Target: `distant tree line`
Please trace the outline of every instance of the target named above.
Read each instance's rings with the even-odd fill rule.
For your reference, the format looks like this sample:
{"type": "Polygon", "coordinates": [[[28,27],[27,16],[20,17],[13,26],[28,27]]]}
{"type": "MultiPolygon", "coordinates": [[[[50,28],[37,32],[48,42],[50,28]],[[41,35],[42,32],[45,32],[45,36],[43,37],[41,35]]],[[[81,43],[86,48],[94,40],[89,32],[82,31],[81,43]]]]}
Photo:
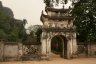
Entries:
{"type": "Polygon", "coordinates": [[[41,40],[42,30],[42,26],[40,25],[33,25],[32,27],[32,25],[28,27],[29,35],[30,35],[30,39],[34,41],[38,44],[41,44],[41,40]]]}

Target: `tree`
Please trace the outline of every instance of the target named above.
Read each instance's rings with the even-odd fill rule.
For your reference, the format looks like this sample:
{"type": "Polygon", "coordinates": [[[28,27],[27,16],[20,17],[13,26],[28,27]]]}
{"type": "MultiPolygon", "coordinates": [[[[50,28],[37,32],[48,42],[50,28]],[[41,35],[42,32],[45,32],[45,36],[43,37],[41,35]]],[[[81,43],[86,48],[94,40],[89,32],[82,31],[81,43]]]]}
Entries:
{"type": "Polygon", "coordinates": [[[35,32],[36,38],[38,43],[40,43],[42,31],[41,25],[39,28],[38,26],[36,33],[35,32]]]}
{"type": "Polygon", "coordinates": [[[84,41],[82,42],[87,41],[96,41],[96,0],[82,0],[78,1],[75,5],[73,10],[72,11],[72,15],[75,16],[75,20],[74,23],[76,26],[77,32],[77,36],[79,41],[84,41]]]}
{"type": "Polygon", "coordinates": [[[33,25],[35,26],[30,26],[28,29],[30,33],[33,32],[34,36],[36,39],[37,43],[40,43],[42,31],[42,26],[38,25],[33,25]]]}
{"type": "Polygon", "coordinates": [[[6,34],[3,29],[0,29],[0,39],[6,39],[7,38],[6,34]]]}
{"type": "Polygon", "coordinates": [[[9,12],[8,12],[8,9],[7,10],[6,9],[4,9],[4,7],[3,6],[0,6],[1,8],[0,8],[0,39],[4,39],[8,41],[19,41],[23,39],[26,37],[26,29],[25,29],[25,24],[27,23],[27,20],[25,19],[24,20],[19,20],[14,18],[14,19],[12,13],[9,13],[9,12],[12,12],[10,9],[9,12]],[[11,17],[10,15],[12,15],[11,17]],[[6,11],[3,10],[6,10],[6,11]],[[8,15],[8,14],[10,14],[8,15]],[[4,13],[5,12],[5,13],[4,13]],[[7,13],[8,13],[8,14],[7,13]]]}

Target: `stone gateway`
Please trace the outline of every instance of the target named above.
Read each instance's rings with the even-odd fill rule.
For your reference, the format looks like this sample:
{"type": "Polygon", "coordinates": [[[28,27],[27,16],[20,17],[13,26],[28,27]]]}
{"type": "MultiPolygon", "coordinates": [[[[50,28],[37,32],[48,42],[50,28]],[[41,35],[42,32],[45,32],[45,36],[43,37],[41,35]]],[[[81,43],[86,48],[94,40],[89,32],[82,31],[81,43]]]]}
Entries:
{"type": "Polygon", "coordinates": [[[43,24],[42,30],[41,43],[41,48],[42,58],[47,58],[51,57],[52,50],[53,51],[55,51],[59,53],[61,57],[69,59],[73,57],[74,53],[75,55],[77,50],[76,33],[75,26],[73,25],[74,17],[72,17],[69,13],[71,9],[62,9],[64,8],[60,9],[57,9],[49,7],[46,7],[45,10],[47,14],[46,16],[42,11],[41,18],[41,20],[43,24]]]}

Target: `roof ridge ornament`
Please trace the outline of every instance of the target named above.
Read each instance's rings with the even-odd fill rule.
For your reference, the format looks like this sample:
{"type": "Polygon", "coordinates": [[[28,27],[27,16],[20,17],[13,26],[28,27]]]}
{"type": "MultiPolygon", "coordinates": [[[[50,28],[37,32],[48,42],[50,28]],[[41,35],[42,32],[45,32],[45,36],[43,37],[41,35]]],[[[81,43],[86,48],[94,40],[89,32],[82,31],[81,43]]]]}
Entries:
{"type": "Polygon", "coordinates": [[[44,13],[42,9],[42,15],[44,13]]]}
{"type": "Polygon", "coordinates": [[[64,10],[64,6],[63,4],[63,8],[64,10]]]}

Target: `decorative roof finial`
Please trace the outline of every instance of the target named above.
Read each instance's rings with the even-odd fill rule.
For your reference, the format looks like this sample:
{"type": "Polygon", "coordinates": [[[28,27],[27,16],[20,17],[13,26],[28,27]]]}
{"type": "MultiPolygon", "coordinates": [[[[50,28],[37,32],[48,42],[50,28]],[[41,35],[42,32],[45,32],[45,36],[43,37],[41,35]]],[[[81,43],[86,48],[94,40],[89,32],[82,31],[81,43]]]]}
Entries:
{"type": "Polygon", "coordinates": [[[63,8],[64,10],[64,6],[63,4],[63,8]]]}
{"type": "Polygon", "coordinates": [[[42,9],[42,13],[43,15],[43,11],[42,9]]]}
{"type": "Polygon", "coordinates": [[[71,7],[69,5],[69,9],[71,9],[71,7]]]}

